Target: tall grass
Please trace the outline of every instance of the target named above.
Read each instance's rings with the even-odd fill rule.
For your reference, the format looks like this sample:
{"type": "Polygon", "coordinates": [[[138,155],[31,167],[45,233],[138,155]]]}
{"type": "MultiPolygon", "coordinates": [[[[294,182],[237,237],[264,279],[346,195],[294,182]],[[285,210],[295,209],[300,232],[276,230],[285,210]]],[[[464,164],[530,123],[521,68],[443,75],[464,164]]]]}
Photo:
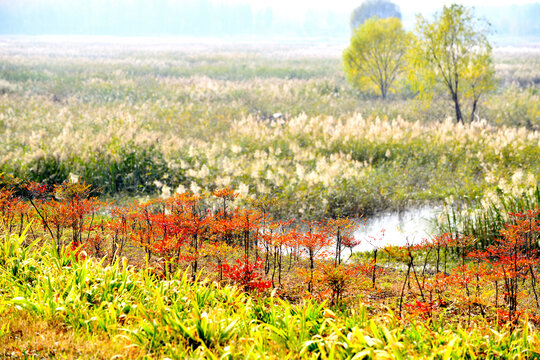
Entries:
{"type": "MultiPolygon", "coordinates": [[[[494,190],[487,191],[481,198],[459,204],[449,205],[439,221],[439,231],[442,233],[451,233],[466,236],[471,236],[476,239],[479,247],[484,248],[489,245],[493,244],[494,240],[499,237],[506,224],[514,222],[509,214],[521,213],[540,208],[540,188],[533,179],[531,183],[524,187],[523,184],[511,184],[507,185],[503,180],[494,190]]],[[[513,176],[521,174],[518,173],[513,176]]]]}
{"type": "Polygon", "coordinates": [[[399,209],[419,202],[444,200],[450,196],[477,198],[490,186],[484,179],[489,172],[506,179],[519,168],[538,174],[538,92],[535,83],[525,84],[527,74],[534,78],[535,56],[498,57],[498,72],[504,79],[501,90],[485,97],[479,113],[485,121],[461,128],[445,120],[453,111],[443,97],[431,104],[419,103],[407,89],[386,102],[351,88],[342,75],[339,53],[319,53],[300,47],[224,47],[219,50],[195,47],[138,50],[131,47],[77,45],[69,49],[55,49],[50,43],[37,41],[32,48],[20,41],[8,39],[0,55],[0,170],[24,178],[59,184],[73,174],[111,194],[119,192],[171,192],[180,187],[203,191],[226,185],[245,190],[252,195],[271,194],[280,196],[280,212],[302,217],[341,214],[368,214],[384,209],[399,209]],[[298,205],[303,198],[311,203],[304,207],[298,205]],[[511,80],[515,77],[521,79],[514,86],[511,80]]]}

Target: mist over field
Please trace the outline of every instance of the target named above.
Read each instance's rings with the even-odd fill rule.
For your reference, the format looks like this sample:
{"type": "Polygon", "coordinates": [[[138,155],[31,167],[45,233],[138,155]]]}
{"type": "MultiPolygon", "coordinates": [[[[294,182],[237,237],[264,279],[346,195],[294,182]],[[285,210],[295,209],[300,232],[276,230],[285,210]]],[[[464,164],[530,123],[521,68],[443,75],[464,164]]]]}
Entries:
{"type": "MultiPolygon", "coordinates": [[[[338,1],[335,6],[300,1],[289,4],[282,2],[267,4],[255,1],[249,2],[232,1],[224,2],[207,0],[199,1],[180,0],[176,1],[126,0],[70,1],[36,0],[10,1],[0,1],[0,34],[7,35],[95,35],[118,36],[182,36],[223,38],[230,40],[241,38],[294,38],[299,39],[324,38],[348,40],[350,33],[349,19],[352,11],[362,1],[338,1]]],[[[520,45],[540,42],[540,2],[525,3],[521,2],[517,5],[501,4],[475,6],[478,17],[484,17],[492,24],[492,36],[503,45],[520,45]]],[[[428,4],[412,4],[401,2],[404,27],[413,29],[416,14],[429,15],[438,9],[428,4]]]]}

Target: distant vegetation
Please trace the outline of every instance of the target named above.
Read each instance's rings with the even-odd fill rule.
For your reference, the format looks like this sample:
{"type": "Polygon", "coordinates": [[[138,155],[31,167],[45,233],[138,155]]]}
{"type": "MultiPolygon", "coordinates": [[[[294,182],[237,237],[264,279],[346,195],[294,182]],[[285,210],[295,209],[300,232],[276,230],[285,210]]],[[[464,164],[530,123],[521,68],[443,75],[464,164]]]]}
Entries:
{"type": "Polygon", "coordinates": [[[536,20],[540,18],[540,2],[531,1],[529,4],[505,6],[479,6],[475,8],[478,15],[487,19],[492,26],[495,35],[500,36],[512,36],[515,38],[523,36],[536,37],[540,34],[540,23],[536,20]]]}
{"type": "MultiPolygon", "coordinates": [[[[0,34],[39,35],[99,35],[122,36],[206,36],[211,37],[253,35],[268,37],[282,36],[303,38],[318,37],[347,39],[351,32],[351,26],[357,27],[362,21],[376,14],[380,18],[397,15],[399,11],[391,1],[358,1],[347,10],[335,11],[316,11],[308,9],[293,16],[288,16],[270,7],[257,7],[245,2],[228,3],[206,0],[191,1],[187,0],[157,1],[143,0],[91,1],[73,0],[66,1],[50,0],[26,0],[24,1],[0,1],[0,34]]],[[[477,15],[484,17],[493,25],[494,36],[512,39],[515,46],[517,37],[527,37],[525,42],[536,42],[540,33],[540,29],[537,21],[540,16],[540,4],[538,2],[524,5],[490,6],[477,8],[477,15]]],[[[404,12],[402,20],[404,24],[413,24],[415,14],[404,12]]]]}
{"type": "Polygon", "coordinates": [[[359,6],[352,11],[350,22],[351,30],[355,31],[354,30],[364,23],[369,19],[376,17],[379,19],[383,19],[392,17],[401,20],[402,16],[399,6],[390,1],[386,0],[366,0],[359,6]]]}
{"type": "Polygon", "coordinates": [[[414,94],[405,88],[383,101],[354,89],[344,79],[339,58],[304,55],[308,49],[294,46],[277,48],[269,53],[281,59],[278,63],[268,58],[269,50],[255,47],[233,47],[214,53],[185,44],[181,52],[175,44],[166,52],[122,48],[78,46],[72,52],[63,52],[44,42],[20,55],[23,44],[13,39],[0,61],[1,89],[1,170],[25,178],[54,184],[68,180],[70,173],[111,195],[173,193],[179,188],[207,190],[226,185],[250,194],[272,194],[280,199],[276,212],[305,218],[336,214],[369,214],[385,209],[397,209],[427,201],[441,201],[452,195],[457,198],[475,198],[496,187],[500,178],[509,181],[517,170],[539,178],[537,131],[540,125],[538,90],[534,80],[538,75],[537,59],[533,55],[495,54],[495,66],[501,87],[481,100],[479,117],[486,120],[463,128],[447,122],[446,118],[454,116],[454,109],[442,92],[430,102],[414,99],[414,94]]]}
{"type": "Polygon", "coordinates": [[[56,34],[129,36],[203,36],[216,37],[240,35],[277,36],[296,34],[302,36],[328,36],[333,37],[346,36],[348,32],[348,13],[305,10],[305,18],[300,14],[296,16],[284,16],[269,6],[262,8],[252,5],[247,2],[224,2],[205,0],[180,0],[166,1],[140,0],[91,1],[72,0],[64,1],[50,0],[36,1],[31,0],[22,2],[6,1],[0,2],[0,34],[50,35],[56,34]]]}

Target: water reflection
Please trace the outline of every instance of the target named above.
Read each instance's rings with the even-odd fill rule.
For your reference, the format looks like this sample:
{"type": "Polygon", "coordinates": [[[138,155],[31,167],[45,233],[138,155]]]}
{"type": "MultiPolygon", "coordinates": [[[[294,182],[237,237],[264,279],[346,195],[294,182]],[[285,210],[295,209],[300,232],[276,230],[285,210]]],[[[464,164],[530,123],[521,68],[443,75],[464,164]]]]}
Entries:
{"type": "Polygon", "coordinates": [[[373,243],[380,247],[387,245],[405,245],[408,239],[409,243],[418,243],[423,239],[431,237],[434,233],[433,220],[441,210],[439,207],[426,206],[424,207],[408,209],[404,211],[389,213],[383,213],[368,219],[364,225],[359,225],[358,229],[354,234],[355,238],[362,240],[361,244],[354,249],[356,251],[366,251],[374,249],[373,243]],[[384,229],[384,236],[380,233],[384,229]]]}

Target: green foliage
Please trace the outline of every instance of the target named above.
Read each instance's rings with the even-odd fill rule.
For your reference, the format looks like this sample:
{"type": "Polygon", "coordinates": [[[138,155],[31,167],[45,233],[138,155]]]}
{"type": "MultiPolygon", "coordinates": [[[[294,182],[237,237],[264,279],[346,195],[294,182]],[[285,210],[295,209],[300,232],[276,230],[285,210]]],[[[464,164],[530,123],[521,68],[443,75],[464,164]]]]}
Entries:
{"type": "Polygon", "coordinates": [[[28,176],[38,182],[42,182],[50,184],[60,184],[68,179],[69,173],[68,164],[54,156],[46,156],[44,157],[35,159],[32,163],[28,164],[28,176]]]}
{"type": "Polygon", "coordinates": [[[417,40],[410,52],[410,78],[415,89],[419,91],[421,96],[433,96],[439,86],[447,90],[454,105],[456,121],[463,123],[465,118],[463,114],[465,103],[469,103],[470,111],[470,122],[475,119],[479,98],[494,87],[494,71],[491,55],[491,47],[486,37],[487,31],[479,20],[474,17],[472,10],[461,5],[454,4],[449,7],[443,7],[442,13],[437,15],[431,23],[419,15],[417,21],[417,40]]]}
{"type": "Polygon", "coordinates": [[[82,174],[81,176],[88,182],[103,189],[107,193],[112,195],[120,192],[141,193],[152,193],[157,191],[153,181],[160,181],[166,176],[175,182],[179,182],[183,179],[180,174],[169,169],[161,153],[157,151],[154,146],[142,147],[131,144],[127,144],[113,151],[113,157],[106,153],[98,154],[88,162],[78,164],[75,168],[73,172],[82,174]]]}
{"type": "Polygon", "coordinates": [[[162,154],[153,145],[142,146],[127,142],[129,143],[117,145],[111,143],[107,152],[98,152],[88,159],[82,158],[76,154],[71,154],[71,158],[63,159],[49,155],[36,158],[27,164],[10,169],[12,173],[19,177],[23,177],[49,184],[60,184],[69,179],[70,174],[76,174],[95,188],[99,188],[106,194],[113,195],[121,192],[130,193],[155,193],[157,189],[154,182],[163,180],[165,176],[170,182],[179,183],[184,179],[182,173],[169,168],[162,154]]]}
{"type": "MultiPolygon", "coordinates": [[[[481,321],[469,326],[435,320],[428,323],[414,321],[403,323],[391,312],[373,316],[367,307],[361,305],[349,310],[329,310],[325,304],[308,300],[295,304],[271,297],[254,299],[233,287],[202,281],[190,281],[186,273],[174,273],[166,280],[159,280],[148,271],[133,268],[124,261],[107,266],[93,259],[79,260],[65,250],[58,253],[49,245],[40,246],[35,242],[27,246],[24,236],[5,236],[0,250],[0,314],[3,320],[10,320],[26,316],[57,326],[58,332],[73,332],[89,341],[101,336],[115,342],[122,337],[127,348],[139,348],[147,356],[153,358],[335,358],[417,358],[421,359],[444,358],[531,358],[538,355],[540,336],[526,320],[512,328],[491,326],[481,321]]],[[[21,335],[2,326],[3,341],[8,341],[21,335]]],[[[38,358],[42,355],[40,348],[32,349],[38,358]]]]}
{"type": "Polygon", "coordinates": [[[392,86],[405,68],[404,56],[410,41],[410,36],[402,27],[401,21],[396,18],[379,19],[375,17],[368,20],[358,28],[354,30],[350,45],[343,53],[344,70],[348,80],[355,86],[362,90],[369,90],[376,89],[384,100],[392,90],[392,86]]]}

